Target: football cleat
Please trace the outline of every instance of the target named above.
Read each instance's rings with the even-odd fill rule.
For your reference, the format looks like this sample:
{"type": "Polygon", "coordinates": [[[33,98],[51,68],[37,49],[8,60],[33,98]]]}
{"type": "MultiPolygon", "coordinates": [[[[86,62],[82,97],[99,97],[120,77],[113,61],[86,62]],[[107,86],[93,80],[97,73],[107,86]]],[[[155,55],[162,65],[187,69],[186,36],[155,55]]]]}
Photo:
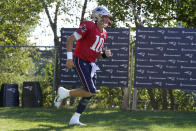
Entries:
{"type": "Polygon", "coordinates": [[[59,108],[60,107],[63,100],[63,98],[62,100],[58,94],[55,99],[55,105],[58,110],[59,108]]]}
{"type": "Polygon", "coordinates": [[[69,123],[70,126],[73,125],[86,126],[86,124],[80,122],[79,119],[81,114],[77,113],[75,113],[72,117],[69,123]]]}
{"type": "Polygon", "coordinates": [[[88,126],[86,124],[82,123],[78,120],[79,121],[70,121],[69,124],[70,126],[74,125],[83,126],[88,126]]]}
{"type": "Polygon", "coordinates": [[[56,95],[55,101],[55,105],[58,109],[60,107],[63,100],[64,99],[68,97],[69,95],[69,90],[66,89],[62,87],[59,87],[58,90],[57,97],[56,95]]]}

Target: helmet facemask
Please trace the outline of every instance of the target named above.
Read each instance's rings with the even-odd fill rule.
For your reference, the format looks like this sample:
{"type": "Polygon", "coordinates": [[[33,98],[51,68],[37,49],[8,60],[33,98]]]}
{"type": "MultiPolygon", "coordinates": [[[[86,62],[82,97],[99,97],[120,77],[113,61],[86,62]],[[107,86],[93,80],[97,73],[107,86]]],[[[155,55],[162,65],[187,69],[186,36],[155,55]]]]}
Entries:
{"type": "Polygon", "coordinates": [[[108,16],[102,16],[102,19],[101,24],[105,25],[104,26],[104,28],[109,26],[111,24],[110,17],[108,16]]]}

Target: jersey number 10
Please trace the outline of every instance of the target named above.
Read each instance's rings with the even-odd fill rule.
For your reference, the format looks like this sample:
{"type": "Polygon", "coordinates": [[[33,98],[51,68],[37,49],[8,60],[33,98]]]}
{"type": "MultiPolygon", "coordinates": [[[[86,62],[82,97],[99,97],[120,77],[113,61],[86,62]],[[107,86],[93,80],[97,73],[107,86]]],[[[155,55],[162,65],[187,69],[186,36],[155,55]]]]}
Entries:
{"type": "Polygon", "coordinates": [[[100,38],[100,36],[96,35],[96,40],[92,46],[90,47],[93,51],[100,52],[103,46],[104,40],[104,38],[100,38]]]}

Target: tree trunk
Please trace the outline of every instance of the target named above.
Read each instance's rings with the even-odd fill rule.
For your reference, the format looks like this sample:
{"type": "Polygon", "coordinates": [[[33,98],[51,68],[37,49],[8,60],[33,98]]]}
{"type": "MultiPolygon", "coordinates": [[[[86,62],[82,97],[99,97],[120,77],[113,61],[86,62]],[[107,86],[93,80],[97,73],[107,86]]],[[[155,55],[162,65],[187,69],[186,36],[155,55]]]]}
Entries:
{"type": "Polygon", "coordinates": [[[154,96],[152,88],[148,88],[147,91],[150,97],[150,100],[152,101],[150,101],[153,109],[156,110],[158,110],[158,104],[155,99],[154,96]]]}
{"type": "Polygon", "coordinates": [[[80,23],[81,22],[84,20],[84,16],[86,11],[87,1],[89,0],[85,0],[84,3],[82,11],[80,23]]]}
{"type": "Polygon", "coordinates": [[[131,109],[130,108],[129,96],[129,92],[130,92],[129,88],[124,88],[124,93],[123,98],[122,109],[127,110],[131,109]]]}
{"type": "Polygon", "coordinates": [[[136,88],[134,88],[133,93],[133,97],[132,106],[132,110],[136,111],[137,109],[137,101],[138,95],[137,97],[138,91],[138,89],[136,88]]]}
{"type": "MultiPolygon", "coordinates": [[[[60,4],[59,0],[56,4],[56,7],[54,15],[54,19],[52,21],[52,19],[49,12],[47,5],[44,1],[43,4],[43,6],[44,8],[49,21],[51,29],[52,29],[54,37],[54,43],[55,47],[56,47],[60,46],[60,42],[57,34],[57,20],[60,4]]],[[[54,86],[55,84],[56,90],[57,90],[59,78],[58,77],[60,72],[59,67],[59,58],[58,60],[60,53],[59,48],[55,49],[57,50],[55,56],[56,56],[55,60],[56,59],[55,63],[56,67],[54,70],[55,70],[55,75],[54,73],[55,77],[55,81],[54,86]]]]}

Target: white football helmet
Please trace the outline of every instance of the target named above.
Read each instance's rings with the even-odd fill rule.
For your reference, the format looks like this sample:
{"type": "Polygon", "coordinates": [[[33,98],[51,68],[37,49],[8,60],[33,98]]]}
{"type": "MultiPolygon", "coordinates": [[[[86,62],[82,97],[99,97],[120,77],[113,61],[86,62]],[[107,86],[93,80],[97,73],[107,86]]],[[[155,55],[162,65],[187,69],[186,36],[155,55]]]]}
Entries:
{"type": "Polygon", "coordinates": [[[111,15],[107,8],[102,6],[99,6],[95,8],[92,12],[92,13],[91,17],[93,21],[97,22],[101,22],[102,20],[102,16],[107,16],[111,17],[111,15]]]}

